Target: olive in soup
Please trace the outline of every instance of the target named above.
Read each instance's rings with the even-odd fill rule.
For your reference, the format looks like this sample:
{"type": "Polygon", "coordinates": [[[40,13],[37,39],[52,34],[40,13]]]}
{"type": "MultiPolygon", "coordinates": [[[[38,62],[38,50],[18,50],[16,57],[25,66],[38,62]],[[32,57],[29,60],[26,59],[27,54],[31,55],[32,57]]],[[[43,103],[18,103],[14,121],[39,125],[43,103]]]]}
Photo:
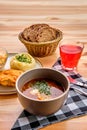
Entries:
{"type": "Polygon", "coordinates": [[[61,95],[62,93],[63,95],[64,89],[61,85],[54,81],[49,79],[44,79],[40,78],[42,79],[34,79],[26,83],[22,88],[22,90],[23,94],[30,98],[40,100],[47,100],[55,98],[61,95]]]}

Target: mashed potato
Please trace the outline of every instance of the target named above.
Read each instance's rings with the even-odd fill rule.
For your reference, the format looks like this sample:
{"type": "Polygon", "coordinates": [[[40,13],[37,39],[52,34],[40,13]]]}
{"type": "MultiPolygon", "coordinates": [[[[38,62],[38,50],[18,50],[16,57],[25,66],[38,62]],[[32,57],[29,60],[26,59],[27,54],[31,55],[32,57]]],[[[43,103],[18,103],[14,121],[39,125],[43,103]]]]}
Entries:
{"type": "Polygon", "coordinates": [[[22,53],[18,54],[15,54],[17,55],[13,56],[10,62],[10,65],[11,69],[16,69],[24,71],[34,68],[36,64],[35,60],[30,54],[26,53],[22,53]]]}

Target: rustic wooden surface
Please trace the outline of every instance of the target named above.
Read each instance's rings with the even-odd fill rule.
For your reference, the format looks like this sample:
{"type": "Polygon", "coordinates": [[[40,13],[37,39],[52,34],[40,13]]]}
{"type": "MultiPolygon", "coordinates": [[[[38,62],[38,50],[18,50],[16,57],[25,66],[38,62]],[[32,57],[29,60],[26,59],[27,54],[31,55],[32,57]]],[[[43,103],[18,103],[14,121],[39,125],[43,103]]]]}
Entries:
{"type": "MultiPolygon", "coordinates": [[[[18,40],[18,34],[26,27],[36,23],[46,23],[61,30],[63,33],[63,39],[70,39],[79,41],[83,42],[85,47],[84,48],[83,54],[80,60],[78,67],[78,71],[83,77],[87,78],[87,0],[53,0],[55,1],[47,0],[0,0],[0,46],[4,47],[6,48],[8,52],[22,52],[26,51],[26,49],[22,43],[18,40]]],[[[19,116],[23,109],[18,100],[16,94],[12,95],[4,96],[0,96],[0,130],[10,130],[17,118],[19,116]]],[[[48,126],[43,128],[43,130],[68,130],[72,129],[87,130],[87,115],[85,115],[85,116],[68,120],[48,126]]],[[[57,59],[59,56],[59,52],[58,47],[56,51],[53,55],[38,59],[42,62],[43,66],[51,67],[57,59]]]]}

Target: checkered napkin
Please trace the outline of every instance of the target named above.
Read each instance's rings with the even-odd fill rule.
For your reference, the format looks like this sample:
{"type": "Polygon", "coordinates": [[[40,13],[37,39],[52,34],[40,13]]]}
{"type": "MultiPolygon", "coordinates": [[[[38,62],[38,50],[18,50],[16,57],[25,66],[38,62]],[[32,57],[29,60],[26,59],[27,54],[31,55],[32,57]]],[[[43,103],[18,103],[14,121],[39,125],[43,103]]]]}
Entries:
{"type": "MultiPolygon", "coordinates": [[[[70,89],[68,97],[66,102],[62,107],[60,110],[53,114],[48,116],[36,116],[31,114],[24,110],[18,118],[13,127],[11,130],[38,130],[38,129],[48,125],[51,124],[65,120],[75,117],[76,117],[87,114],[87,97],[76,92],[71,89],[70,89]]],[[[86,82],[87,84],[87,82],[82,76],[77,73],[73,72],[70,72],[62,70],[61,66],[61,62],[59,58],[58,60],[53,66],[53,68],[62,72],[66,75],[68,76],[68,75],[77,80],[86,82]]],[[[75,87],[79,87],[78,88],[83,90],[83,91],[87,92],[87,89],[86,88],[82,88],[78,86],[76,86],[71,84],[71,86],[75,87]]]]}

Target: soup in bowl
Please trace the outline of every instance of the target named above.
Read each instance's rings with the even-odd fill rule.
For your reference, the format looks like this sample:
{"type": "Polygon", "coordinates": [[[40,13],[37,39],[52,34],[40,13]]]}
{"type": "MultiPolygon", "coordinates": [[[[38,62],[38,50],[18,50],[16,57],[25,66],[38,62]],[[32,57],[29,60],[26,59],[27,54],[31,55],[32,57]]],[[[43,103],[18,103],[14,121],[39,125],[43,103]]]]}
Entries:
{"type": "Polygon", "coordinates": [[[22,87],[22,91],[24,95],[30,98],[38,100],[44,100],[45,101],[46,100],[53,99],[59,96],[64,92],[64,88],[58,83],[53,80],[51,80],[47,78],[37,78],[39,79],[34,79],[28,82],[22,87]]]}
{"type": "Polygon", "coordinates": [[[48,115],[52,114],[57,111],[59,110],[66,100],[68,95],[69,89],[69,82],[66,76],[62,73],[56,70],[49,68],[36,68],[38,69],[33,69],[25,72],[17,79],[16,86],[17,91],[19,100],[22,105],[24,108],[24,109],[33,114],[38,115],[48,115]]]}

